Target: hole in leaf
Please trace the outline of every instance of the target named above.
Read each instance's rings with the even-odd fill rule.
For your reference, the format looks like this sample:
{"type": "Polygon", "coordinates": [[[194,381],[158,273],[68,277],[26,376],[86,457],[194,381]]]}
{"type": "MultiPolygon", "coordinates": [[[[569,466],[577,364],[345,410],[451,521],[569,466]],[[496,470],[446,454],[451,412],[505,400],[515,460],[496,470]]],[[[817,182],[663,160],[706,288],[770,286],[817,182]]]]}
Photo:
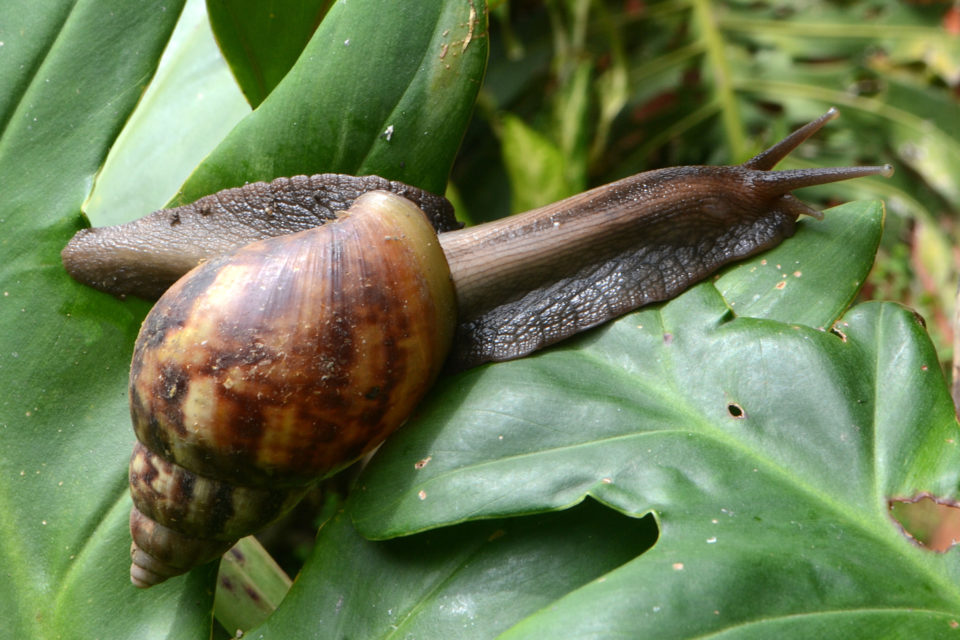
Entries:
{"type": "Polygon", "coordinates": [[[732,403],[732,402],[728,404],[727,409],[730,416],[735,419],[742,419],[746,417],[746,413],[744,409],[737,403],[732,403]]]}
{"type": "Polygon", "coordinates": [[[891,516],[900,527],[904,534],[923,548],[938,552],[944,552],[960,541],[960,507],[955,502],[940,499],[928,494],[923,494],[907,499],[891,499],[888,503],[891,516]]]}

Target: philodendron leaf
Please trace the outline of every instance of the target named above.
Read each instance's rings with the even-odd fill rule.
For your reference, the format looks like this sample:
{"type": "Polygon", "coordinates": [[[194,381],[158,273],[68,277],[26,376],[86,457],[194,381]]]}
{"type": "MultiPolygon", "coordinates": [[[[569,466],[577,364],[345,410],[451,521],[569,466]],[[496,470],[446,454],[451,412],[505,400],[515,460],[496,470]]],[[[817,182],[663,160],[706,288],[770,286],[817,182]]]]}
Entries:
{"type": "Polygon", "coordinates": [[[805,325],[815,328],[829,328],[856,297],[870,270],[881,239],[883,210],[878,207],[865,207],[859,202],[833,208],[823,221],[807,220],[800,224],[795,238],[751,260],[745,268],[729,269],[716,280],[716,287],[737,315],[770,319],[805,325]]]}
{"type": "Polygon", "coordinates": [[[387,5],[369,0],[337,2],[329,11],[295,65],[256,110],[239,123],[188,179],[173,202],[184,203],[221,189],[282,176],[328,172],[362,175],[373,173],[441,194],[480,87],[487,56],[486,13],[482,0],[429,0],[387,5]]]}
{"type": "MultiPolygon", "coordinates": [[[[662,530],[654,549],[520,622],[508,637],[583,637],[596,633],[621,637],[680,638],[720,632],[739,637],[766,637],[820,630],[832,622],[840,637],[871,637],[857,631],[894,624],[902,631],[950,630],[960,619],[960,565],[956,551],[939,556],[916,548],[898,531],[887,514],[887,498],[924,492],[955,499],[960,480],[957,422],[934,352],[918,318],[895,304],[866,303],[845,313],[832,332],[775,320],[736,316],[712,283],[703,283],[667,304],[631,314],[566,346],[511,363],[484,367],[443,381],[417,417],[383,447],[362,475],[347,507],[362,535],[384,539],[472,519],[510,516],[570,507],[590,496],[626,515],[655,514],[662,530]]],[[[879,204],[856,203],[845,206],[844,221],[872,238],[881,222],[879,204]]],[[[724,278],[757,279],[757,293],[770,288],[758,268],[766,254],[734,267],[724,278]]],[[[819,270],[844,274],[842,251],[834,262],[804,266],[804,278],[819,270]]],[[[821,295],[839,298],[850,296],[846,285],[821,295]]],[[[780,249],[805,241],[801,233],[780,249]]]]}

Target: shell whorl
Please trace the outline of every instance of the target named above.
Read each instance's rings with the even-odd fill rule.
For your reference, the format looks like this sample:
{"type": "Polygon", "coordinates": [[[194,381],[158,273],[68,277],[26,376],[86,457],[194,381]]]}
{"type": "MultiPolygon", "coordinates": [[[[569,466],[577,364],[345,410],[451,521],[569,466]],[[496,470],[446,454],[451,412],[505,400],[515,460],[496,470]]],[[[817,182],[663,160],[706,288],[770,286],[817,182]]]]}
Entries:
{"type": "Polygon", "coordinates": [[[131,413],[139,446],[132,459],[130,472],[136,512],[130,520],[138,551],[158,559],[163,567],[147,567],[153,577],[186,570],[240,537],[260,529],[295,504],[305,487],[369,451],[403,423],[437,376],[450,346],[455,319],[454,296],[446,262],[434,232],[423,213],[409,201],[387,192],[370,192],[332,223],[307,231],[257,242],[196,268],[167,291],[145,320],[135,348],[130,381],[131,413]],[[171,535],[164,528],[210,544],[193,543],[183,563],[160,548],[171,535]]]}

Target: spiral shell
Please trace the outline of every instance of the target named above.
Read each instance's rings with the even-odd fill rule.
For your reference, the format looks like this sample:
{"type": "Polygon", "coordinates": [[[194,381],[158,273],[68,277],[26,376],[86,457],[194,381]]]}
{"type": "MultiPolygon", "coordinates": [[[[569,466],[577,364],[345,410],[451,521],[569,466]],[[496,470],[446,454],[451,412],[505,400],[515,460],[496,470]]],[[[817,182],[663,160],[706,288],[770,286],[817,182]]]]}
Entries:
{"type": "Polygon", "coordinates": [[[447,264],[433,228],[417,206],[391,193],[376,190],[360,197],[350,209],[323,227],[257,242],[193,269],[166,292],[146,318],[135,346],[130,381],[131,414],[138,443],[130,464],[132,551],[131,579],[136,586],[150,586],[219,556],[237,539],[262,528],[291,508],[311,484],[368,452],[405,421],[438,374],[449,349],[455,323],[455,298],[447,264]]]}

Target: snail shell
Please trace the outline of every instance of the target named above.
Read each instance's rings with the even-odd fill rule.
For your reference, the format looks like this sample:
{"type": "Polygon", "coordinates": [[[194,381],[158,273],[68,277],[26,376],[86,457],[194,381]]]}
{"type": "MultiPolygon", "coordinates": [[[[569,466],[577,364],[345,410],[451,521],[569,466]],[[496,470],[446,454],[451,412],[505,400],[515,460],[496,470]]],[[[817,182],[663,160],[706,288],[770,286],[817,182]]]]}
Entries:
{"type": "Polygon", "coordinates": [[[138,444],[131,460],[133,559],[131,578],[137,586],[148,586],[217,556],[239,538],[261,528],[295,504],[307,486],[371,450],[406,420],[436,377],[448,353],[455,324],[455,298],[448,267],[435,233],[423,212],[405,198],[375,190],[359,197],[350,209],[322,227],[253,243],[232,254],[203,263],[167,290],[147,317],[136,342],[130,379],[131,412],[138,444]]]}

